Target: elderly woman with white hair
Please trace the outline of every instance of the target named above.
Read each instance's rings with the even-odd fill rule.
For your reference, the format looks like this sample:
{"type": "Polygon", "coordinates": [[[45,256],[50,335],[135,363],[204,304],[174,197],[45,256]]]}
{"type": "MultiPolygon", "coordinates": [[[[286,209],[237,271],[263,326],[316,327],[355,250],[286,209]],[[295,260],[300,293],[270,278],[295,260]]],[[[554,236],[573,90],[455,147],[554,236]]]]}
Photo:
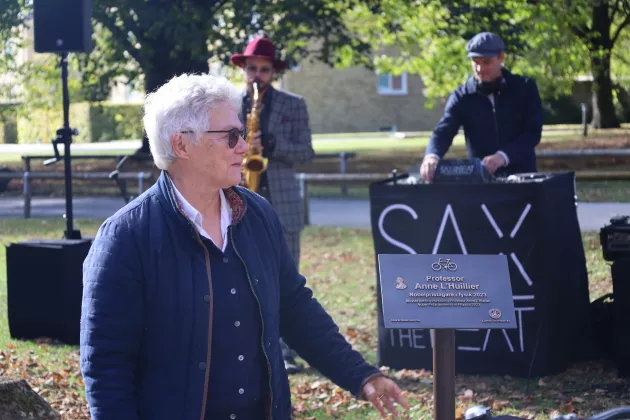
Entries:
{"type": "Polygon", "coordinates": [[[241,186],[241,162],[248,148],[239,114],[241,95],[227,79],[206,75],[180,75],[146,97],[144,123],[155,164],[163,171],[155,185],[104,222],[84,263],[80,354],[87,399],[93,420],[171,420],[270,419],[287,420],[291,418],[291,396],[279,342],[280,336],[316,369],[356,397],[370,400],[381,413],[396,412],[394,403],[409,407],[396,384],[369,364],[347,342],[306,285],[291,256],[276,213],[266,200],[241,186]]]}

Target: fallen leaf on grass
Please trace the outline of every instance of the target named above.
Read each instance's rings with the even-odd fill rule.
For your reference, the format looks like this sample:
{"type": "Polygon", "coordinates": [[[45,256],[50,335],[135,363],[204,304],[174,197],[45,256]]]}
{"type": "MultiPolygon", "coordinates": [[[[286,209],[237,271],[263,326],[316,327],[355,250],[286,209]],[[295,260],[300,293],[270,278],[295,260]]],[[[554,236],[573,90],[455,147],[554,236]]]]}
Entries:
{"type": "Polygon", "coordinates": [[[493,411],[498,411],[510,406],[511,404],[509,401],[501,400],[497,401],[494,401],[492,407],[493,411]]]}
{"type": "Polygon", "coordinates": [[[568,403],[562,403],[559,409],[559,412],[562,414],[568,414],[576,412],[570,400],[568,403]]]}
{"type": "Polygon", "coordinates": [[[398,371],[393,375],[396,379],[401,380],[406,380],[417,381],[424,378],[431,377],[430,373],[423,369],[417,370],[403,369],[398,371]]]}
{"type": "MultiPolygon", "coordinates": [[[[26,380],[30,387],[49,403],[52,407],[60,413],[64,419],[81,420],[90,419],[89,408],[85,399],[80,392],[83,385],[79,364],[79,358],[77,354],[71,353],[65,358],[61,360],[51,358],[46,361],[47,366],[43,365],[36,354],[32,351],[16,351],[16,347],[11,343],[7,343],[8,351],[0,352],[0,376],[9,376],[26,380]],[[80,380],[69,382],[73,377],[80,380]]],[[[45,348],[46,344],[41,345],[45,348]]]]}
{"type": "Polygon", "coordinates": [[[489,396],[488,396],[478,400],[479,404],[481,404],[487,407],[492,407],[494,401],[493,397],[489,396]]]}
{"type": "Polygon", "coordinates": [[[320,381],[316,381],[312,383],[310,388],[313,390],[318,388],[321,384],[321,382],[320,381]]]}

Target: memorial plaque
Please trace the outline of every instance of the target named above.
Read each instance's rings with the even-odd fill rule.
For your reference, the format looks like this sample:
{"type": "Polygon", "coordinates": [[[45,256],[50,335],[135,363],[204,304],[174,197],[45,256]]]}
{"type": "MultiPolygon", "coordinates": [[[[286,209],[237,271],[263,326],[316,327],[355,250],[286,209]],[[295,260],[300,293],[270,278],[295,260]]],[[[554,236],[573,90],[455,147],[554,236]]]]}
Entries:
{"type": "Polygon", "coordinates": [[[378,260],[384,324],[384,328],[443,329],[479,328],[488,329],[510,329],[517,328],[508,264],[506,255],[400,254],[378,254],[378,260]]]}

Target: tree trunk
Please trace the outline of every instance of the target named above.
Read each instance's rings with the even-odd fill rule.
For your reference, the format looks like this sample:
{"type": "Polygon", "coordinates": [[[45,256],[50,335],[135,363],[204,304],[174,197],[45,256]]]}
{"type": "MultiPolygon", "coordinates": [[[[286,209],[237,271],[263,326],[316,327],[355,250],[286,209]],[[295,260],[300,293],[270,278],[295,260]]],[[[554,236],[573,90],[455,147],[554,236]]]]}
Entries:
{"type": "MultiPolygon", "coordinates": [[[[183,51],[176,57],[170,56],[168,52],[168,46],[154,49],[158,53],[150,60],[150,64],[143,69],[145,77],[145,92],[149,93],[154,91],[175,76],[185,73],[208,73],[209,69],[208,62],[208,54],[195,57],[188,51],[183,51]]],[[[148,139],[145,132],[143,139],[141,148],[137,150],[136,154],[150,154],[150,149],[148,139]]]]}
{"type": "Polygon", "coordinates": [[[615,111],[613,96],[613,89],[610,71],[610,53],[609,51],[602,57],[591,57],[591,64],[593,76],[592,95],[593,117],[592,124],[594,128],[619,128],[620,124],[615,111]]]}
{"type": "Polygon", "coordinates": [[[616,90],[617,98],[619,103],[622,111],[622,116],[623,122],[630,122],[630,92],[622,87],[621,85],[616,84],[612,87],[616,90]]]}
{"type": "Polygon", "coordinates": [[[613,43],[610,35],[612,23],[609,14],[609,6],[607,1],[596,1],[593,6],[592,15],[592,31],[590,39],[591,71],[593,76],[592,95],[593,117],[592,124],[594,128],[619,128],[620,124],[615,113],[613,97],[613,86],[611,78],[611,52],[613,47],[613,43]]]}
{"type": "Polygon", "coordinates": [[[38,394],[31,388],[25,380],[9,377],[0,377],[0,419],[5,420],[14,420],[33,419],[48,420],[62,420],[60,414],[55,410],[38,394]]]}

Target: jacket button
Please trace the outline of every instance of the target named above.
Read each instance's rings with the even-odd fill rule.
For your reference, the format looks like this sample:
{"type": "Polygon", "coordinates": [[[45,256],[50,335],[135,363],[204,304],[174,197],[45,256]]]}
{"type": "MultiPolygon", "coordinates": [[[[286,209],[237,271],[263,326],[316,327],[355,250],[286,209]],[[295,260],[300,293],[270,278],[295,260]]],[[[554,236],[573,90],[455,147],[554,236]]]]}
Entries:
{"type": "Polygon", "coordinates": [[[229,260],[228,257],[224,257],[223,260],[224,263],[228,263],[229,260]]]}
{"type": "Polygon", "coordinates": [[[204,302],[208,303],[210,301],[210,297],[209,295],[205,295],[203,299],[204,299],[204,302]]]}
{"type": "Polygon", "coordinates": [[[204,362],[199,362],[198,367],[201,370],[205,370],[206,366],[206,363],[204,362]]]}

